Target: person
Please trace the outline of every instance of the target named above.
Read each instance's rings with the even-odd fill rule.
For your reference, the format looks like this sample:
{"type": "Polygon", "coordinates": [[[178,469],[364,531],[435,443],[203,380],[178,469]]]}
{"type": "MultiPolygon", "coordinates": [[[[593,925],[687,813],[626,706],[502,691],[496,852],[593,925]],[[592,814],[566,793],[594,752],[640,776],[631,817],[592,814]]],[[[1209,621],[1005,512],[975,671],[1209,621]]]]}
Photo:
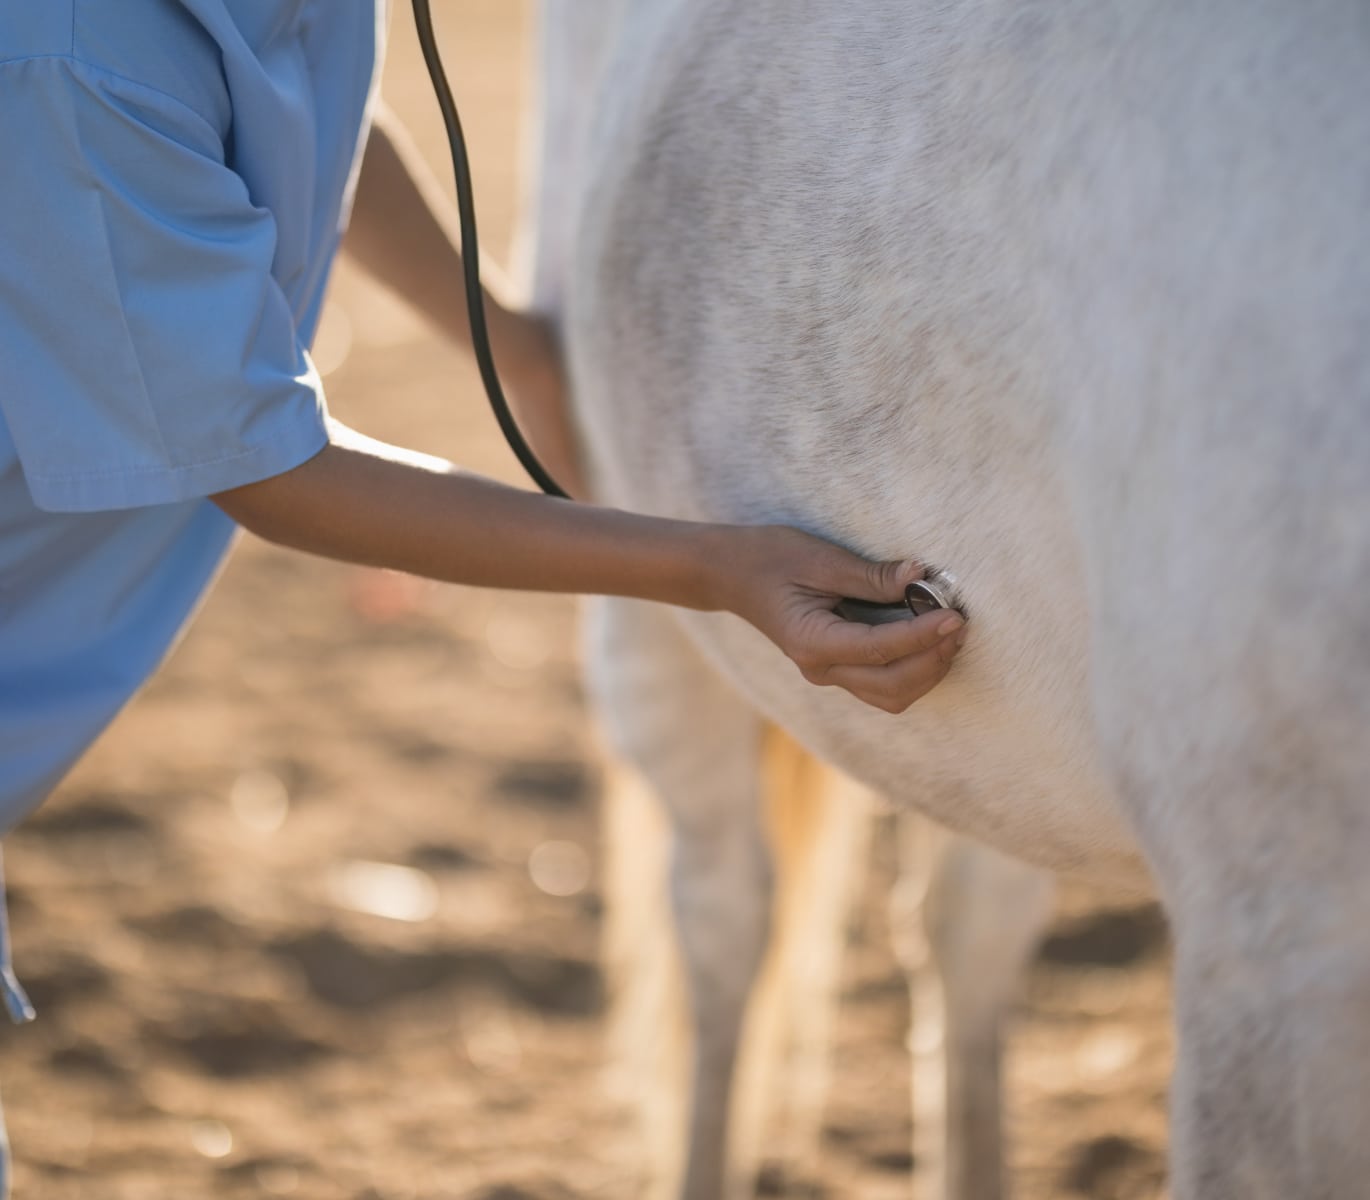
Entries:
{"type": "MultiPolygon", "coordinates": [[[[0,249],[0,834],[29,814],[160,663],[213,579],[238,527],[300,550],[464,584],[628,596],[741,615],[777,644],[812,682],[837,686],[892,712],[908,706],[942,678],[965,632],[954,613],[873,627],[843,621],[832,610],[840,597],[896,602],[919,571],[914,563],[872,563],[795,529],[681,523],[544,497],[469,474],[433,457],[374,441],[330,418],[308,350],[341,234],[364,267],[459,341],[469,336],[450,212],[375,92],[387,14],[381,0],[46,0],[0,6],[0,249]]],[[[490,296],[491,337],[521,420],[548,466],[582,496],[554,341],[536,319],[490,296]]],[[[29,1011],[0,952],[13,1015],[29,1011]]]]}

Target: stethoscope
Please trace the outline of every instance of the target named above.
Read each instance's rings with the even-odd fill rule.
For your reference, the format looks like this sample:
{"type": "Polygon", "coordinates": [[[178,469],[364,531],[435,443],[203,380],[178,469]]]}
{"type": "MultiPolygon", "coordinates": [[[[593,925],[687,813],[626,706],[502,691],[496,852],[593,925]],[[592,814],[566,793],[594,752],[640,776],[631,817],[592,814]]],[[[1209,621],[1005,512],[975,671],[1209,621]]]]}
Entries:
{"type": "Polygon", "coordinates": [[[524,438],[513,416],[502,390],[489,341],[479,270],[479,251],[469,162],[459,117],[436,44],[428,0],[413,0],[413,9],[419,41],[446,128],[454,171],[465,288],[474,355],[489,402],[506,441],[524,469],[546,494],[563,499],[571,498],[542,464],[524,438]]]}
{"type": "MultiPolygon", "coordinates": [[[[473,350],[489,403],[507,443],[529,476],[549,496],[570,500],[568,493],[556,482],[531,449],[518,426],[502,390],[489,341],[479,270],[479,251],[469,161],[459,117],[437,47],[428,0],[412,0],[418,38],[446,128],[455,176],[461,254],[473,350]]],[[[869,624],[902,618],[910,610],[916,617],[939,608],[957,608],[954,581],[945,572],[936,572],[908,587],[904,604],[880,605],[845,599],[837,610],[846,618],[869,624]]]]}

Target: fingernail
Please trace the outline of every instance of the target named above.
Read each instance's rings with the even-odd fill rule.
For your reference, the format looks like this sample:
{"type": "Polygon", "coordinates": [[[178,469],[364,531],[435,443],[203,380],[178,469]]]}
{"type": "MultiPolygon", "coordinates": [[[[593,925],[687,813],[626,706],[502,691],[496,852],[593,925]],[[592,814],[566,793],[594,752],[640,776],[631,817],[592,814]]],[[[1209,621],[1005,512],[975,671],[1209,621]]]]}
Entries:
{"type": "Polygon", "coordinates": [[[937,630],[938,636],[946,636],[954,632],[964,625],[964,620],[960,616],[951,615],[938,626],[937,630]]]}

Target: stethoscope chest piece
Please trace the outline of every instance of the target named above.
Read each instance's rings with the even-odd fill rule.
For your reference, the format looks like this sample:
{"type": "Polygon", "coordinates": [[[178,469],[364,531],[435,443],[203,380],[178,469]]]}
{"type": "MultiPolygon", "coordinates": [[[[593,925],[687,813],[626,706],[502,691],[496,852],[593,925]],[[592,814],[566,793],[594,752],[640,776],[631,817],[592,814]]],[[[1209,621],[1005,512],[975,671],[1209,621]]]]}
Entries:
{"type": "Polygon", "coordinates": [[[836,613],[847,620],[870,625],[881,624],[918,617],[940,609],[952,610],[965,615],[959,601],[955,579],[945,572],[936,571],[907,586],[903,603],[877,603],[844,598],[835,608],[836,613]]]}
{"type": "Polygon", "coordinates": [[[940,609],[960,610],[957,601],[955,580],[943,571],[931,572],[923,579],[910,584],[905,590],[905,603],[915,617],[940,609]]]}

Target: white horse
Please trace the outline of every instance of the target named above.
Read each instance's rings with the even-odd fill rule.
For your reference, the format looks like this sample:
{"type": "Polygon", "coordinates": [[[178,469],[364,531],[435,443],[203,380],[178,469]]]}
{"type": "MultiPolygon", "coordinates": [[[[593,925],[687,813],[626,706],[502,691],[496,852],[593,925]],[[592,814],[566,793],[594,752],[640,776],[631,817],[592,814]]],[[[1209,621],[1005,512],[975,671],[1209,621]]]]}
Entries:
{"type": "MultiPolygon", "coordinates": [[[[767,936],[770,870],[757,781],[764,720],[892,800],[1041,867],[1157,890],[1174,926],[1179,1052],[1173,1092],[1171,1191],[1176,1200],[1358,1198],[1370,1177],[1370,259],[1370,7],[1356,0],[548,0],[537,300],[560,318],[586,457],[598,499],[660,515],[796,523],[880,559],[915,555],[956,575],[972,634],[946,683],[898,718],[812,686],[750,629],[731,618],[604,603],[596,614],[592,674],[611,737],[662,792],[674,826],[673,895],[697,1022],[687,1196],[722,1194],[721,1144],[743,1003],[767,936]]],[[[1023,905],[1040,919],[1040,879],[1022,875],[1023,905]]]]}

